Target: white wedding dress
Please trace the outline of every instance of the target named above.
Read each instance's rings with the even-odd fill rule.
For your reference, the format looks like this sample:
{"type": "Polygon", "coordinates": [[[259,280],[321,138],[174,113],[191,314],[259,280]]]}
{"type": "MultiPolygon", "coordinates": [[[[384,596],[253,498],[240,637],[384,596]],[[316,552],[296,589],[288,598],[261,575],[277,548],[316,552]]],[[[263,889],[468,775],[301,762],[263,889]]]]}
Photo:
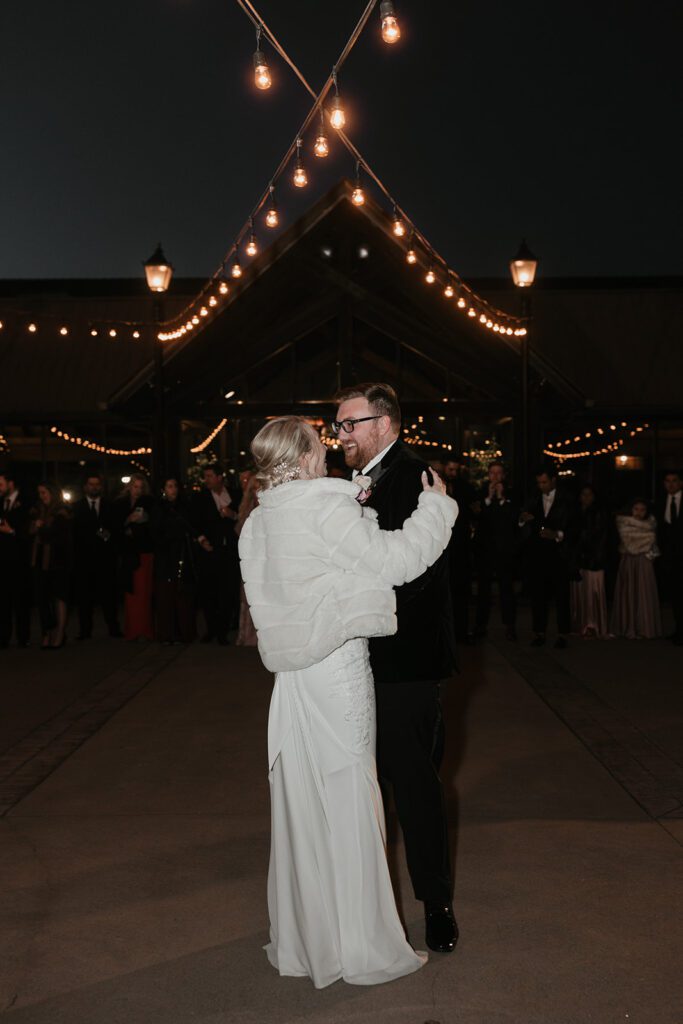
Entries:
{"type": "Polygon", "coordinates": [[[384,813],[375,767],[375,697],[366,639],[352,639],[310,669],[277,673],[270,709],[268,735],[272,817],[272,832],[268,887],[270,942],[265,948],[269,959],[282,975],[310,977],[318,989],[342,979],[351,984],[370,985],[389,981],[418,970],[428,958],[415,952],[407,942],[397,912],[386,859],[384,813]]]}

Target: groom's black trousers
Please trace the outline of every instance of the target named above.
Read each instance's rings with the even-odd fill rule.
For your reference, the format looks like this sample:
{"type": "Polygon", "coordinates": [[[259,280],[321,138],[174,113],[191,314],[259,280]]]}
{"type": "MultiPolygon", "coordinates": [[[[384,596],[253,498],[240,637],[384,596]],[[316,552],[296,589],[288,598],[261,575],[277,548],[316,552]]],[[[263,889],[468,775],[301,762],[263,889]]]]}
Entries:
{"type": "Polygon", "coordinates": [[[389,785],[393,789],[394,802],[404,838],[408,867],[416,898],[422,901],[437,901],[450,904],[452,897],[448,836],[443,788],[438,774],[444,748],[444,727],[440,699],[440,683],[427,681],[398,681],[389,683],[375,683],[377,707],[377,768],[384,793],[389,785]]]}

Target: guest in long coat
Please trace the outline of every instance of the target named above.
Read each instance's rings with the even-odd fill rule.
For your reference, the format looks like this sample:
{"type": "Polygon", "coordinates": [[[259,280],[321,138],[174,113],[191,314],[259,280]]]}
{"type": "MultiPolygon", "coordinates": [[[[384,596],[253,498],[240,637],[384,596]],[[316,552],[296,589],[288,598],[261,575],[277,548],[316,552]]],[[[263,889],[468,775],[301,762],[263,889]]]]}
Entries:
{"type": "Polygon", "coordinates": [[[178,477],[170,476],[164,482],[162,498],[156,510],[153,523],[156,633],[156,639],[165,644],[193,642],[196,636],[196,611],[197,557],[196,532],[191,523],[191,513],[189,503],[185,500],[178,477]]]}

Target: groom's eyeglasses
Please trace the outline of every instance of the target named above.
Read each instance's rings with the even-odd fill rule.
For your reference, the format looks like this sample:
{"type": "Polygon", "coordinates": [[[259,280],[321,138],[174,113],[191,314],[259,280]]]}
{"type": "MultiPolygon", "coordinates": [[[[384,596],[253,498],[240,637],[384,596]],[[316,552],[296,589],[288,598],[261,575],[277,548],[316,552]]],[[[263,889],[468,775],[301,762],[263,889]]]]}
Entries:
{"type": "Polygon", "coordinates": [[[331,426],[334,434],[338,436],[342,429],[345,433],[349,434],[353,433],[355,424],[382,418],[380,414],[379,415],[371,416],[353,419],[351,418],[340,421],[332,421],[331,426]]]}

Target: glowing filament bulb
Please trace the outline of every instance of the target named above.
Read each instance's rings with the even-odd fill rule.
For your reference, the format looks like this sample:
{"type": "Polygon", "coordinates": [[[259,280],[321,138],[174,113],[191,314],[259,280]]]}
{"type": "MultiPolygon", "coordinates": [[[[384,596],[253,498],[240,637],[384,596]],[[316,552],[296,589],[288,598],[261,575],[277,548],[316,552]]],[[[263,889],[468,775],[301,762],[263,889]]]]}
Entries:
{"type": "Polygon", "coordinates": [[[258,247],[254,231],[252,226],[252,228],[249,239],[246,247],[246,251],[249,256],[252,257],[256,256],[258,252],[258,247]]]}
{"type": "Polygon", "coordinates": [[[237,255],[235,255],[231,267],[231,275],[235,280],[241,277],[243,272],[237,255]]]}
{"type": "Polygon", "coordinates": [[[468,311],[468,316],[472,318],[476,317],[476,311],[474,308],[470,307],[468,311]]]}
{"type": "Polygon", "coordinates": [[[278,213],[273,201],[272,201],[265,218],[267,226],[271,228],[274,228],[278,226],[279,220],[278,213]]]}
{"type": "Polygon", "coordinates": [[[303,165],[301,155],[301,148],[302,142],[300,138],[297,142],[295,170],[293,176],[293,183],[295,187],[302,188],[308,184],[307,174],[303,165]]]}
{"type": "Polygon", "coordinates": [[[479,318],[480,322],[483,324],[485,324],[487,320],[487,319],[486,315],[482,313],[479,318]]]}
{"type": "Polygon", "coordinates": [[[200,322],[198,317],[196,315],[192,317],[192,323],[196,326],[200,322]]]}
{"type": "Polygon", "coordinates": [[[395,209],[393,218],[392,227],[393,232],[396,237],[404,237],[406,230],[405,225],[398,213],[397,209],[395,209]]]}
{"type": "Polygon", "coordinates": [[[208,310],[204,305],[200,310],[200,317],[204,317],[208,316],[208,310]]]}
{"type": "Polygon", "coordinates": [[[417,260],[417,255],[414,249],[411,247],[408,251],[406,255],[406,259],[409,264],[412,265],[416,264],[417,260]]]}
{"type": "Polygon", "coordinates": [[[365,194],[362,188],[358,182],[353,190],[352,197],[352,203],[357,206],[362,206],[365,202],[365,194]]]}
{"type": "Polygon", "coordinates": [[[430,266],[425,276],[425,282],[431,285],[436,281],[436,276],[432,267],[430,266]]]}
{"type": "Polygon", "coordinates": [[[466,303],[465,299],[461,296],[460,296],[457,301],[457,306],[462,309],[466,308],[466,303]]]}
{"type": "Polygon", "coordinates": [[[35,333],[37,330],[37,325],[34,323],[30,323],[28,326],[28,331],[31,333],[35,333]]]}
{"type": "Polygon", "coordinates": [[[323,108],[321,106],[320,113],[320,125],[314,146],[314,153],[317,158],[326,158],[329,154],[329,143],[325,129],[323,108]]]}
{"type": "Polygon", "coordinates": [[[218,301],[215,296],[211,296],[209,299],[209,305],[214,308],[217,304],[217,300],[218,301]]]}
{"type": "Polygon", "coordinates": [[[263,52],[259,50],[254,55],[254,72],[255,84],[258,89],[263,91],[269,89],[272,84],[271,74],[263,52]]]}
{"type": "Polygon", "coordinates": [[[384,0],[380,5],[381,27],[381,32],[383,40],[388,44],[394,44],[400,39],[401,35],[400,28],[396,16],[394,6],[392,0],[384,0]]]}
{"type": "Polygon", "coordinates": [[[60,335],[64,336],[68,335],[68,329],[66,326],[62,326],[59,331],[60,335]]]}
{"type": "Polygon", "coordinates": [[[220,294],[224,295],[228,293],[228,286],[227,284],[224,280],[219,286],[219,290],[220,294]]]}
{"type": "Polygon", "coordinates": [[[346,123],[346,119],[344,107],[340,96],[337,94],[332,98],[330,117],[330,122],[335,129],[339,130],[343,129],[346,123]]]}
{"type": "Polygon", "coordinates": [[[454,290],[451,284],[447,284],[444,290],[444,297],[448,298],[452,298],[454,294],[454,290]]]}

